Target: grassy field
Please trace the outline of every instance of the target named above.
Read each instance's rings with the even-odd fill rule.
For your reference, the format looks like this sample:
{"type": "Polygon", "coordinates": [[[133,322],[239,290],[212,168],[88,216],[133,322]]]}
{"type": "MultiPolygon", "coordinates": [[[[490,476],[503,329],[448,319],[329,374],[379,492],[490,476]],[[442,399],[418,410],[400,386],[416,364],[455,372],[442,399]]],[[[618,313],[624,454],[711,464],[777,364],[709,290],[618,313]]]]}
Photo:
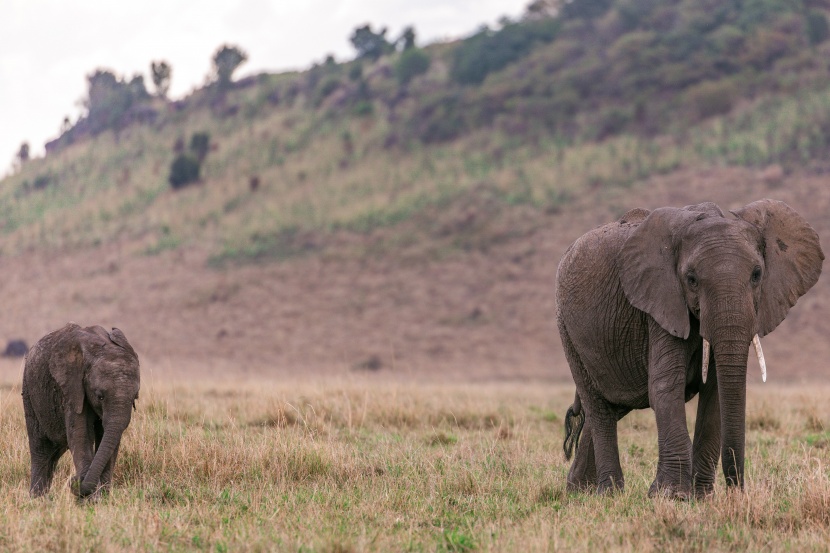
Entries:
{"type": "MultiPolygon", "coordinates": [[[[28,498],[28,453],[18,384],[6,384],[0,394],[0,431],[3,443],[0,550],[132,551],[476,551],[617,550],[622,551],[825,550],[830,539],[830,447],[828,386],[749,388],[747,492],[729,495],[720,482],[713,499],[684,503],[646,498],[657,460],[655,423],[651,411],[632,414],[620,424],[621,455],[627,483],[626,491],[610,498],[565,493],[566,466],[561,450],[562,415],[573,397],[571,385],[507,383],[439,385],[353,380],[321,383],[203,382],[196,384],[144,383],[138,409],[123,441],[112,494],[95,504],[77,504],[65,484],[71,475],[69,455],[62,459],[54,488],[45,499],[28,498]]],[[[693,401],[688,410],[692,427],[693,401]]]]}

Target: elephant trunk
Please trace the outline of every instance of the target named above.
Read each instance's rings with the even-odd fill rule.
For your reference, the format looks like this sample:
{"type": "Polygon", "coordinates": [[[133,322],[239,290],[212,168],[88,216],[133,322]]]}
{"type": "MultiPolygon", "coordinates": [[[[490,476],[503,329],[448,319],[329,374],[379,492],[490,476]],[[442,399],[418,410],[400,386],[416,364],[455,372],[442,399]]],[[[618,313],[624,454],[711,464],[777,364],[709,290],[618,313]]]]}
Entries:
{"type": "Polygon", "coordinates": [[[746,411],[746,379],[748,352],[748,339],[741,334],[738,338],[721,338],[726,334],[720,333],[713,344],[715,361],[718,374],[718,390],[721,418],[721,458],[724,475],[728,486],[738,486],[743,490],[744,476],[745,425],[746,411]]]}
{"type": "Polygon", "coordinates": [[[109,421],[109,424],[105,425],[104,432],[101,442],[89,467],[80,484],[80,496],[83,497],[93,494],[98,487],[101,476],[105,468],[112,458],[120,443],[121,437],[129,422],[129,413],[128,419],[126,424],[120,424],[109,421]]]}

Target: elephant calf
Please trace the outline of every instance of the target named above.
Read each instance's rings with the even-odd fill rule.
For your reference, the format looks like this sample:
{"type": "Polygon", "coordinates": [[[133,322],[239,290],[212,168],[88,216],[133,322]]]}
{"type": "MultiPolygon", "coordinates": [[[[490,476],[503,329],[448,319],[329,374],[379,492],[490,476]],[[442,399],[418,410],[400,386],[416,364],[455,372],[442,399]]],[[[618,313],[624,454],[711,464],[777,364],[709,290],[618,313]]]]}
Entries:
{"type": "Polygon", "coordinates": [[[50,487],[57,462],[67,449],[71,450],[76,473],[69,485],[77,497],[86,497],[101,489],[109,488],[122,434],[129,424],[139,391],[140,379],[138,357],[123,333],[115,327],[110,333],[100,326],[84,327],[70,323],[43,337],[31,348],[26,357],[23,378],[22,394],[31,458],[31,477],[30,494],[35,497],[46,493],[50,487]]]}

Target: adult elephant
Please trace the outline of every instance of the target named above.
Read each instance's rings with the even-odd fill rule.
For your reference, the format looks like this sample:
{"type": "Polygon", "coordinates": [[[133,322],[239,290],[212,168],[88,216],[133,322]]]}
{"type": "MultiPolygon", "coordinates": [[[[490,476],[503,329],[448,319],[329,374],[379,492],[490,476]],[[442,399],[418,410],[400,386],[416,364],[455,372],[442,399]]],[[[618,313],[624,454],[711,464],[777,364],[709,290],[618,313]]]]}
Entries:
{"type": "Polygon", "coordinates": [[[48,492],[58,460],[67,450],[71,450],[76,473],[70,484],[74,494],[85,498],[100,489],[109,487],[122,435],[128,424],[139,392],[140,380],[138,357],[122,332],[114,327],[110,333],[100,326],[84,327],[71,323],[41,338],[28,352],[24,367],[22,395],[31,456],[31,496],[38,496],[48,492]]]}
{"type": "Polygon", "coordinates": [[[629,211],[622,219],[584,234],[565,252],[557,272],[557,318],[561,338],[577,390],[575,400],[566,416],[565,456],[569,459],[576,444],[576,455],[568,475],[568,490],[596,489],[600,493],[625,487],[617,440],[617,421],[633,409],[652,408],[656,417],[659,451],[657,474],[648,494],[684,498],[712,493],[719,455],[727,485],[744,488],[746,373],[749,344],[754,343],[765,381],[766,371],[759,338],[769,333],[784,319],[791,306],[818,281],[824,257],[817,234],[800,215],[784,203],[767,199],[753,202],[727,216],[712,202],[687,207],[629,211]],[[693,444],[687,429],[684,403],[700,393],[693,444]]]}

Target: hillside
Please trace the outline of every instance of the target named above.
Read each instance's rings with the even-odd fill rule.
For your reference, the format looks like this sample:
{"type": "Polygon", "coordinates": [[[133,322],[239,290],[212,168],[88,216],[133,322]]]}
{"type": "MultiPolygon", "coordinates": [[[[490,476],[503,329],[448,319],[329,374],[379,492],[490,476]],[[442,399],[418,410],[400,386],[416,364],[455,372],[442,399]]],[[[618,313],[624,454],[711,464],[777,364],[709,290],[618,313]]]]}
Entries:
{"type": "MultiPolygon", "coordinates": [[[[372,370],[394,377],[510,379],[567,378],[555,328],[553,282],[560,253],[580,234],[637,206],[685,205],[711,199],[730,209],[765,196],[787,201],[814,225],[827,249],[830,233],[827,153],[830,148],[829,42],[821,30],[827,8],[822,2],[652,2],[632,0],[602,3],[599,12],[580,12],[581,1],[554,17],[544,12],[452,43],[424,46],[429,68],[404,82],[400,68],[406,52],[390,52],[377,58],[318,65],[302,73],[259,75],[222,90],[213,84],[176,103],[149,97],[108,119],[82,118],[51,146],[45,158],[31,160],[0,184],[0,246],[6,314],[0,321],[0,339],[22,337],[31,342],[68,320],[122,327],[151,369],[159,373],[342,374],[372,370]],[[168,182],[171,163],[200,132],[209,135],[199,182],[174,190],[168,182]],[[486,74],[461,77],[471,58],[488,67],[486,74]],[[498,60],[478,57],[503,50],[513,53],[498,60]]],[[[823,278],[765,343],[771,379],[821,375],[816,359],[827,352],[825,310],[830,294],[823,278]]]]}

